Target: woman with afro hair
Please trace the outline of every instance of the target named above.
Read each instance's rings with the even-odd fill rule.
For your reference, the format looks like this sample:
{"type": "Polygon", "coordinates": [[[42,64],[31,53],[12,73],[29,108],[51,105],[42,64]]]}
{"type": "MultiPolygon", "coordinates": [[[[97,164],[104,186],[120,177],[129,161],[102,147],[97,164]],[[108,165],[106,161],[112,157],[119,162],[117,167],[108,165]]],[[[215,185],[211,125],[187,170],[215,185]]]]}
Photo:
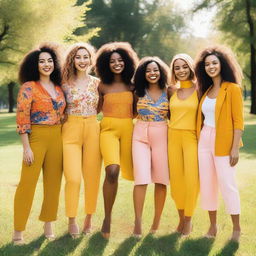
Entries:
{"type": "Polygon", "coordinates": [[[131,80],[134,74],[137,62],[137,56],[129,43],[121,42],[116,42],[103,45],[97,52],[96,61],[96,71],[101,80],[99,87],[100,103],[99,108],[103,113],[103,118],[101,122],[100,147],[103,158],[106,173],[103,188],[105,217],[102,226],[101,231],[104,238],[108,239],[110,235],[111,215],[112,209],[116,196],[118,185],[118,179],[120,168],[121,168],[122,177],[128,180],[133,180],[132,153],[133,111],[133,88],[131,80]]]}
{"type": "Polygon", "coordinates": [[[62,171],[62,151],[61,128],[61,122],[63,118],[63,112],[66,106],[64,95],[61,89],[61,75],[58,56],[54,45],[42,45],[41,47],[32,51],[26,55],[20,67],[19,74],[19,79],[22,84],[20,88],[17,100],[17,131],[20,135],[23,146],[23,161],[20,180],[15,194],[14,205],[14,230],[13,243],[18,244],[23,243],[23,235],[31,208],[36,187],[37,182],[42,168],[43,174],[44,197],[39,219],[44,222],[44,233],[46,238],[54,238],[51,222],[57,219],[57,213],[61,183],[62,171]]]}

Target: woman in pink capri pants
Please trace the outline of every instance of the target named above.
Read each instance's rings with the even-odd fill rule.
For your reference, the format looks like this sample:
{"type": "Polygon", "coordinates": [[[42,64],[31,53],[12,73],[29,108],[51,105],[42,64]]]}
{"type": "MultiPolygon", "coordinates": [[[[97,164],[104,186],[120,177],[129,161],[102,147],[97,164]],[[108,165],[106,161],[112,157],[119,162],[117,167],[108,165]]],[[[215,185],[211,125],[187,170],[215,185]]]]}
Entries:
{"type": "Polygon", "coordinates": [[[150,231],[151,233],[155,233],[158,228],[166,196],[166,187],[169,183],[168,158],[167,153],[167,129],[168,101],[166,88],[168,76],[168,66],[157,57],[145,57],[140,62],[134,76],[135,92],[138,98],[137,105],[137,113],[138,111],[137,121],[134,128],[132,149],[135,181],[134,194],[135,224],[133,234],[137,237],[141,237],[142,231],[141,225],[142,223],[142,215],[147,185],[151,183],[155,183],[155,216],[150,231]]]}
{"type": "Polygon", "coordinates": [[[202,96],[199,106],[197,121],[197,135],[199,139],[198,151],[199,163],[200,184],[202,208],[209,211],[210,225],[206,237],[215,237],[217,233],[217,227],[216,222],[217,210],[218,188],[219,186],[227,211],[231,215],[233,226],[233,232],[230,240],[238,241],[241,233],[239,220],[240,212],[240,201],[238,189],[235,180],[235,165],[237,164],[239,156],[239,147],[241,144],[241,136],[244,128],[243,119],[243,106],[241,89],[240,84],[242,76],[241,70],[231,51],[223,47],[220,46],[216,47],[211,47],[206,49],[201,52],[197,61],[195,70],[197,75],[198,83],[202,96]]]}

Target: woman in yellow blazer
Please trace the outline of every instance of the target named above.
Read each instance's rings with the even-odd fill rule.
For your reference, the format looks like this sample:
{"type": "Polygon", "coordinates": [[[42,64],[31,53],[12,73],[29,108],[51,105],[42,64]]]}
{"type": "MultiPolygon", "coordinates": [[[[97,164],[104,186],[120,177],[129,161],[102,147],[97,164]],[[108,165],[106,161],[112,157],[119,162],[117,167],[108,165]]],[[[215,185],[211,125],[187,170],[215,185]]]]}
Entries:
{"type": "Polygon", "coordinates": [[[244,128],[243,121],[243,107],[242,94],[240,84],[242,76],[241,70],[232,53],[229,49],[219,46],[205,49],[200,54],[196,64],[195,71],[197,76],[199,88],[201,92],[202,96],[199,106],[197,120],[197,135],[199,140],[198,151],[200,182],[200,187],[202,208],[209,211],[210,225],[206,237],[215,237],[217,233],[216,217],[217,213],[218,186],[220,188],[227,211],[231,216],[233,224],[233,231],[231,239],[238,242],[241,232],[239,219],[240,213],[240,201],[239,194],[235,180],[235,165],[237,164],[239,156],[239,147],[241,144],[241,136],[244,128]]]}

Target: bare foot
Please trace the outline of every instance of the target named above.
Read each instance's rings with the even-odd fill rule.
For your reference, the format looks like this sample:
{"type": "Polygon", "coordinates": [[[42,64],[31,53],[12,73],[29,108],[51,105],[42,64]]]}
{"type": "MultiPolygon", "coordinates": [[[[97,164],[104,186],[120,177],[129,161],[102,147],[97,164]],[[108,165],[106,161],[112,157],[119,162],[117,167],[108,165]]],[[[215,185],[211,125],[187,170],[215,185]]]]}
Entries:
{"type": "Polygon", "coordinates": [[[12,241],[14,245],[23,245],[24,243],[23,235],[23,231],[17,231],[15,230],[13,234],[13,236],[12,241]]]}
{"type": "Polygon", "coordinates": [[[176,232],[181,233],[182,233],[184,226],[184,221],[181,221],[181,219],[176,229],[176,232]]]}
{"type": "Polygon", "coordinates": [[[91,215],[87,214],[89,215],[86,215],[84,222],[83,233],[86,234],[91,233],[91,215]]]}
{"type": "Polygon", "coordinates": [[[232,241],[239,243],[239,241],[241,234],[241,230],[233,230],[233,232],[231,238],[232,241]]]}
{"type": "Polygon", "coordinates": [[[207,234],[204,236],[207,238],[215,238],[217,233],[217,225],[211,225],[208,230],[207,234]]]}
{"type": "Polygon", "coordinates": [[[101,231],[103,238],[108,239],[109,239],[110,235],[110,220],[108,220],[104,219],[102,226],[101,231]]]}
{"type": "Polygon", "coordinates": [[[47,239],[51,240],[55,238],[55,235],[53,234],[52,227],[52,223],[50,222],[45,222],[44,227],[44,234],[47,239]]]}
{"type": "Polygon", "coordinates": [[[70,235],[72,238],[76,238],[80,235],[79,231],[79,227],[76,222],[72,223],[69,223],[68,227],[68,231],[70,235]]]}
{"type": "Polygon", "coordinates": [[[192,231],[192,224],[191,220],[189,221],[185,221],[184,223],[182,232],[183,236],[189,236],[192,231]]]}
{"type": "Polygon", "coordinates": [[[135,224],[133,232],[133,236],[136,237],[140,238],[142,234],[141,223],[141,221],[139,221],[135,220],[135,224]]]}

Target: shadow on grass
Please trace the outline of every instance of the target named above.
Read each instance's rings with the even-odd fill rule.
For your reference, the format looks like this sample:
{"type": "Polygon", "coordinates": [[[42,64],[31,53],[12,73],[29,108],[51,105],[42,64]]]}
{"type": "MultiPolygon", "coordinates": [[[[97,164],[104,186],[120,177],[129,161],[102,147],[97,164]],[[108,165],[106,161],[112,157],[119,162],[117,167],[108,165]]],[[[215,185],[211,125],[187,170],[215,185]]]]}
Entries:
{"type": "Polygon", "coordinates": [[[138,239],[137,239],[134,237],[130,237],[126,239],[125,239],[119,246],[116,250],[111,256],[121,256],[119,255],[125,256],[129,256],[134,246],[138,243],[138,239]]]}
{"type": "Polygon", "coordinates": [[[147,255],[145,256],[158,255],[164,256],[175,255],[179,255],[178,253],[176,244],[180,236],[178,233],[173,233],[168,235],[159,237],[155,237],[150,234],[146,236],[143,240],[141,244],[138,248],[135,253],[135,256],[142,256],[147,255]]]}
{"type": "Polygon", "coordinates": [[[228,241],[225,245],[221,250],[221,251],[216,254],[216,256],[234,256],[239,247],[239,244],[236,242],[232,241],[228,241]]]}
{"type": "Polygon", "coordinates": [[[72,239],[69,234],[66,234],[54,240],[49,242],[48,243],[38,255],[41,256],[51,256],[55,255],[62,256],[70,254],[74,251],[81,241],[82,240],[82,236],[76,239],[72,239]]]}
{"type": "Polygon", "coordinates": [[[5,245],[0,248],[0,255],[3,256],[25,256],[32,255],[37,251],[39,250],[42,244],[45,240],[45,236],[41,236],[39,237],[31,242],[32,243],[21,245],[13,245],[13,243],[9,243],[5,245]]]}
{"type": "Polygon", "coordinates": [[[196,239],[187,239],[183,241],[180,247],[179,254],[176,255],[197,256],[205,256],[209,255],[209,253],[212,247],[214,240],[214,239],[203,238],[200,238],[196,239]]]}
{"type": "Polygon", "coordinates": [[[90,237],[88,241],[87,247],[82,251],[81,256],[99,256],[103,255],[105,247],[107,246],[108,242],[108,240],[104,239],[101,234],[101,232],[97,232],[90,237]]]}
{"type": "Polygon", "coordinates": [[[256,137],[256,125],[254,124],[248,124],[246,125],[245,126],[245,130],[243,136],[243,142],[244,146],[241,148],[241,152],[245,153],[246,154],[245,157],[248,158],[255,158],[256,156],[256,149],[255,145],[256,137]]]}

